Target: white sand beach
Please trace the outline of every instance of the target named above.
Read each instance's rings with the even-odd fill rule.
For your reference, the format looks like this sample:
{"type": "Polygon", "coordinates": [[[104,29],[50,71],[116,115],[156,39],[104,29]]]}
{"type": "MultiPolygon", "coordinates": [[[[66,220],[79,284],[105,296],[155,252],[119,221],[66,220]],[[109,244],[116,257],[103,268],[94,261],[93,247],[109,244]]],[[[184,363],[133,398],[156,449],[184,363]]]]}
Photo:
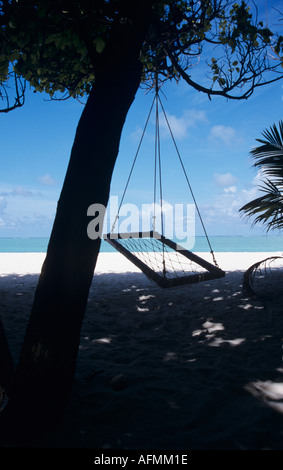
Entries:
{"type": "MultiPolygon", "coordinates": [[[[276,449],[283,450],[283,305],[280,284],[275,280],[277,294],[271,300],[263,301],[247,298],[242,291],[243,272],[253,263],[272,255],[282,255],[282,253],[216,253],[216,259],[226,274],[224,278],[168,289],[159,288],[119,253],[100,253],[91,288],[81,335],[81,342],[72,394],[64,422],[55,434],[37,446],[49,448],[116,449],[173,449],[177,450],[276,449]]],[[[0,253],[0,311],[9,342],[16,362],[19,353],[33,298],[33,294],[44,257],[42,253],[0,253]]],[[[201,253],[203,257],[209,259],[210,255],[201,253]]]]}

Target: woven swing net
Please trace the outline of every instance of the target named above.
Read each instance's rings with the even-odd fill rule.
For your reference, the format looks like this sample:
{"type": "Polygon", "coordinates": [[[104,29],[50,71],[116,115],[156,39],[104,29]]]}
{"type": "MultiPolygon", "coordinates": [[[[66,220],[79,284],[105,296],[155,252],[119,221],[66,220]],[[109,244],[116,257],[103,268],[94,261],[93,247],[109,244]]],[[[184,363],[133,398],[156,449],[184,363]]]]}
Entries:
{"type": "Polygon", "coordinates": [[[154,281],[161,287],[174,287],[180,285],[196,283],[202,281],[224,277],[226,275],[219,267],[212,264],[160,234],[154,231],[138,233],[140,232],[106,235],[105,238],[115,249],[121,253],[142,271],[150,279],[154,281]]]}

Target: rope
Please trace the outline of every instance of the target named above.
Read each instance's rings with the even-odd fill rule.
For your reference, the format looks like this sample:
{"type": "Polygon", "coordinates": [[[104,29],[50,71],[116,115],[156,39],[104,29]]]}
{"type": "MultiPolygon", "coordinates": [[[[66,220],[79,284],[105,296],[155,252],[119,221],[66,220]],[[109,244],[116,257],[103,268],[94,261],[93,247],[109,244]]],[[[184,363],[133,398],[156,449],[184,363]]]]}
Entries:
{"type": "Polygon", "coordinates": [[[120,211],[124,200],[125,196],[130,180],[132,174],[136,163],[140,148],[145,134],[146,130],[150,117],[153,107],[156,97],[154,97],[147,118],[142,134],[136,153],[134,159],[128,178],[126,184],[121,200],[120,205],[119,205],[117,214],[114,221],[111,229],[111,233],[113,233],[116,223],[119,218],[120,211]]]}
{"type": "MultiPolygon", "coordinates": [[[[157,183],[157,109],[156,111],[156,115],[155,120],[156,118],[155,135],[155,151],[154,170],[154,203],[153,210],[154,208],[153,219],[153,230],[155,230],[156,216],[156,201],[157,183]]],[[[155,100],[156,100],[157,93],[156,91],[155,100]]]]}
{"type": "Polygon", "coordinates": [[[161,100],[159,96],[158,95],[158,99],[160,103],[163,113],[173,141],[177,154],[187,182],[189,188],[200,220],[202,227],[206,237],[215,266],[218,267],[217,261],[216,261],[214,253],[206,230],[204,224],[196,199],[193,192],[191,184],[190,184],[188,176],[181,157],[177,144],[175,139],[170,125],[164,108],[161,100]]]}
{"type": "MultiPolygon", "coordinates": [[[[162,237],[164,235],[164,230],[163,207],[163,201],[162,178],[161,159],[160,140],[160,136],[159,113],[159,102],[158,95],[159,97],[158,75],[158,71],[156,67],[155,78],[155,92],[156,108],[155,143],[155,193],[156,191],[156,176],[157,161],[158,159],[159,173],[159,181],[160,203],[161,230],[162,237]]],[[[163,277],[167,276],[166,275],[165,250],[164,243],[163,244],[163,277]]],[[[154,194],[154,221],[155,219],[155,208],[156,194],[154,194]]]]}
{"type": "MultiPolygon", "coordinates": [[[[159,186],[160,196],[161,218],[161,234],[164,235],[163,204],[163,198],[161,166],[160,136],[159,119],[159,108],[158,104],[160,103],[172,140],[174,145],[186,180],[198,214],[215,266],[219,267],[214,254],[206,229],[191,185],[183,162],[175,139],[163,105],[159,95],[158,77],[158,73],[156,70],[155,89],[155,95],[153,99],[141,137],[134,159],[126,184],[116,216],[111,229],[111,233],[113,233],[116,223],[119,218],[120,211],[122,206],[129,183],[136,163],[143,140],[153,108],[155,102],[156,110],[155,149],[154,181],[154,203],[153,226],[153,230],[155,230],[156,214],[156,203],[157,181],[157,163],[159,168],[159,186]]],[[[164,244],[163,245],[163,274],[166,275],[164,244]]]]}

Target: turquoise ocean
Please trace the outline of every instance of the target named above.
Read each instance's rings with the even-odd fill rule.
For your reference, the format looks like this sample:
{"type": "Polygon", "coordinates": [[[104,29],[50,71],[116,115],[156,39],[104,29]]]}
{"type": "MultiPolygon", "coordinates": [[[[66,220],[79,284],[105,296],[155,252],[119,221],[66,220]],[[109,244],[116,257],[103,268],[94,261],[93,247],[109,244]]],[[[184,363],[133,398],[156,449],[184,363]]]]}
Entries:
{"type": "MultiPolygon", "coordinates": [[[[209,238],[210,243],[214,252],[274,252],[283,251],[283,236],[262,235],[264,236],[213,236],[209,238]]],[[[13,253],[46,252],[48,242],[48,238],[0,238],[0,253],[13,253]]],[[[200,236],[195,238],[195,244],[191,251],[196,252],[210,252],[206,237],[200,236]]],[[[101,252],[109,252],[116,251],[107,242],[102,241],[101,252]]],[[[182,245],[181,240],[178,244],[182,245]]]]}

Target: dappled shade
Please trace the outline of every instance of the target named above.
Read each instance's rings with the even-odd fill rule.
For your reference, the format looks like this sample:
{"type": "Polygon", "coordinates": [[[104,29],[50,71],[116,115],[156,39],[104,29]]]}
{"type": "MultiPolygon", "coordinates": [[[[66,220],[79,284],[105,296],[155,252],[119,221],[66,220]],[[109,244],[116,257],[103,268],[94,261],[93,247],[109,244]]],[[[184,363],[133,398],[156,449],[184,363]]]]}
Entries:
{"type": "MultiPolygon", "coordinates": [[[[280,335],[282,320],[281,304],[264,306],[261,302],[249,299],[242,292],[242,271],[227,274],[225,278],[193,285],[163,291],[140,272],[96,274],[93,280],[82,330],[77,369],[70,402],[65,418],[60,428],[48,438],[38,441],[34,446],[104,449],[188,449],[282,449],[282,339],[280,335]]],[[[2,305],[6,306],[4,320],[14,357],[18,357],[37,276],[7,276],[1,278],[0,287],[2,305]],[[16,309],[21,297],[21,310],[16,309]]]]}

